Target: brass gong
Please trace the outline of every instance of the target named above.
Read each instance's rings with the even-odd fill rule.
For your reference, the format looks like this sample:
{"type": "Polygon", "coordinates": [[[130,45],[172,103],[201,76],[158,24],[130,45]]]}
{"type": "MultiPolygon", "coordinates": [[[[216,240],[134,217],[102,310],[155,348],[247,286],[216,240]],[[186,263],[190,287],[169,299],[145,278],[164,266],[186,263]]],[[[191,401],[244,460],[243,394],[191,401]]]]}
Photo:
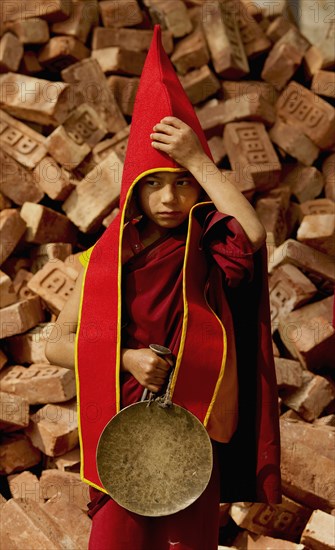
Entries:
{"type": "Polygon", "coordinates": [[[97,468],[102,485],[117,503],[128,510],[144,516],[164,516],[178,512],[193,503],[204,491],[210,479],[213,463],[211,441],[203,424],[191,413],[182,407],[172,403],[164,407],[158,400],[135,403],[123,409],[109,421],[101,435],[97,450],[97,468]]]}

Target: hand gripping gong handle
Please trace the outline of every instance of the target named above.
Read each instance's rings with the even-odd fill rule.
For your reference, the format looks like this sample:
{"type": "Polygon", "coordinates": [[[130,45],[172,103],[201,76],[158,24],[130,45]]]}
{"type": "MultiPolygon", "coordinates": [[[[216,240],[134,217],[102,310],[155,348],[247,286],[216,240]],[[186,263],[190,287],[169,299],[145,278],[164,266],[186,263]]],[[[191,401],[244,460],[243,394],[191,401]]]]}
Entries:
{"type": "MultiPolygon", "coordinates": [[[[170,349],[164,346],[157,344],[151,344],[150,343],[149,348],[159,356],[163,357],[166,356],[171,355],[172,353],[170,349]]],[[[143,402],[146,398],[148,393],[148,389],[146,388],[145,388],[142,395],[141,400],[143,402]]]]}

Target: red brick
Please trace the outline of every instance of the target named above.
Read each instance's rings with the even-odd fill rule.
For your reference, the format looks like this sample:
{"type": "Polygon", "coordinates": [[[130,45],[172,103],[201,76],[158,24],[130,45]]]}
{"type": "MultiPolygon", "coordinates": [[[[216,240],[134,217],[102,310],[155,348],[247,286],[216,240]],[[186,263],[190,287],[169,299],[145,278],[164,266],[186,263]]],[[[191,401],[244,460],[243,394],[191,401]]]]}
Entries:
{"type": "Polygon", "coordinates": [[[247,534],[247,545],[246,550],[267,550],[271,547],[271,550],[306,550],[305,546],[301,544],[296,543],[281,539],[269,537],[261,535],[259,536],[247,534]]]}
{"type": "Polygon", "coordinates": [[[299,388],[302,384],[302,368],[300,362],[284,358],[279,357],[275,357],[275,365],[277,382],[278,388],[283,389],[288,389],[299,388]]]}
{"type": "Polygon", "coordinates": [[[3,350],[0,349],[0,370],[5,366],[8,360],[8,359],[6,355],[3,350]]]}
{"type": "Polygon", "coordinates": [[[29,420],[29,405],[27,400],[18,395],[15,395],[11,393],[0,391],[0,429],[6,429],[10,428],[19,429],[28,426],[29,420]]]}
{"type": "Polygon", "coordinates": [[[65,120],[73,107],[78,105],[78,99],[69,85],[63,82],[54,82],[39,78],[11,73],[0,76],[0,106],[7,112],[12,115],[21,119],[47,125],[57,126],[65,120]]]}
{"type": "Polygon", "coordinates": [[[51,199],[61,201],[65,200],[74,188],[75,185],[70,177],[69,172],[63,167],[58,164],[53,157],[46,155],[37,165],[33,171],[33,177],[35,182],[51,199]]]}
{"type": "Polygon", "coordinates": [[[225,102],[217,99],[218,98],[214,98],[207,101],[204,105],[199,108],[196,108],[196,113],[198,118],[207,138],[208,139],[216,135],[222,134],[225,122],[226,113],[225,102]]]}
{"type": "Polygon", "coordinates": [[[69,266],[65,266],[64,262],[55,258],[53,261],[46,264],[29,280],[28,287],[42,298],[52,312],[58,315],[64,306],[74,288],[76,279],[78,275],[76,270],[69,266]]]}
{"type": "Polygon", "coordinates": [[[15,72],[18,68],[23,54],[23,48],[20,42],[16,36],[10,32],[6,32],[0,40],[0,73],[5,72],[11,71],[15,72]]]}
{"type": "Polygon", "coordinates": [[[313,45],[305,52],[304,59],[304,67],[307,77],[310,78],[315,74],[323,67],[325,59],[323,53],[317,46],[313,45]]]}
{"type": "Polygon", "coordinates": [[[203,31],[198,27],[190,34],[178,42],[175,47],[172,55],[171,60],[179,74],[185,75],[189,70],[196,69],[208,64],[210,58],[206,42],[203,31]]]}
{"type": "Polygon", "coordinates": [[[207,64],[201,67],[202,68],[192,70],[185,75],[178,77],[184,89],[192,104],[200,103],[217,92],[220,88],[219,82],[215,75],[210,69],[207,64]]]}
{"type": "Polygon", "coordinates": [[[103,120],[91,105],[83,103],[73,111],[69,117],[63,123],[64,128],[68,135],[77,145],[81,145],[85,143],[92,149],[107,133],[107,128],[103,120]]]}
{"type": "Polygon", "coordinates": [[[61,72],[62,77],[64,81],[70,83],[81,97],[83,101],[93,107],[105,123],[109,131],[113,133],[120,131],[128,125],[124,118],[112,92],[108,86],[106,78],[97,60],[91,57],[72,65],[61,72]]]}
{"type": "Polygon", "coordinates": [[[25,471],[19,474],[15,474],[8,476],[9,487],[11,492],[12,497],[16,499],[24,499],[22,500],[27,501],[33,500],[34,502],[43,503],[44,505],[44,500],[41,494],[39,486],[39,481],[36,475],[29,471],[25,471]]]}
{"type": "Polygon", "coordinates": [[[335,98],[335,76],[333,72],[320,70],[314,74],[311,84],[311,90],[317,94],[320,95],[332,98],[335,98]]]}
{"type": "Polygon", "coordinates": [[[28,168],[34,168],[37,164],[47,153],[45,139],[43,136],[33,130],[28,126],[18,121],[3,111],[0,111],[0,144],[6,153],[12,157],[22,165],[28,168]]]}
{"type": "Polygon", "coordinates": [[[253,80],[243,81],[227,81],[222,81],[222,88],[224,99],[232,99],[244,95],[248,97],[250,101],[256,101],[261,96],[264,100],[273,105],[275,104],[278,98],[278,93],[273,86],[269,83],[258,81],[253,80]]]}
{"type": "Polygon", "coordinates": [[[22,334],[10,337],[6,339],[6,346],[13,362],[17,364],[46,363],[49,363],[45,355],[45,347],[48,337],[48,335],[51,331],[49,323],[42,323],[22,334]]]}
{"type": "Polygon", "coordinates": [[[308,447],[328,458],[333,459],[334,457],[335,441],[335,427],[331,426],[325,426],[325,425],[292,420],[288,420],[281,418],[280,421],[281,431],[284,432],[285,443],[292,442],[293,444],[295,440],[300,440],[308,447]]]}
{"type": "Polygon", "coordinates": [[[306,166],[311,166],[317,158],[319,154],[319,149],[311,139],[304,134],[302,130],[291,122],[287,124],[278,118],[273,127],[269,130],[269,135],[272,141],[285,152],[306,166]]]}
{"type": "Polygon", "coordinates": [[[331,147],[335,142],[335,138],[333,129],[335,118],[335,109],[330,104],[314,94],[309,90],[296,82],[292,81],[283,92],[279,98],[277,104],[277,110],[279,117],[285,121],[295,125],[296,128],[299,129],[319,147],[325,149],[331,147]]]}
{"type": "Polygon", "coordinates": [[[289,185],[292,193],[300,203],[311,200],[320,195],[323,189],[325,182],[322,174],[315,166],[305,166],[297,164],[290,169],[282,182],[289,185]]]}
{"type": "Polygon", "coordinates": [[[311,514],[312,510],[284,496],[281,504],[277,505],[273,505],[262,503],[236,503],[231,506],[230,514],[236,524],[241,528],[246,529],[256,534],[271,535],[293,541],[297,539],[301,534],[311,514]]]}
{"type": "Polygon", "coordinates": [[[239,78],[249,73],[249,67],[238,24],[235,15],[224,9],[224,5],[217,1],[214,1],[205,3],[202,21],[215,72],[222,77],[230,79],[239,78]]]}
{"type": "Polygon", "coordinates": [[[53,23],[50,29],[52,33],[56,34],[73,36],[82,42],[85,43],[93,25],[98,24],[99,16],[98,3],[92,1],[86,2],[78,1],[73,4],[70,17],[65,21],[53,23]]]}
{"type": "Polygon", "coordinates": [[[16,334],[19,334],[25,332],[40,322],[44,320],[44,312],[42,308],[40,297],[36,296],[15,303],[15,304],[2,308],[1,313],[0,338],[6,338],[16,334]]]}
{"type": "Polygon", "coordinates": [[[277,156],[267,134],[263,124],[259,123],[243,122],[237,123],[230,123],[225,126],[224,135],[224,143],[232,169],[245,179],[254,183],[258,190],[262,190],[273,187],[278,183],[281,167],[277,156]]]}
{"type": "Polygon", "coordinates": [[[71,1],[67,0],[55,0],[51,3],[45,3],[45,0],[25,0],[19,3],[13,2],[4,5],[3,14],[3,21],[13,21],[38,17],[40,17],[49,21],[65,20],[70,14],[71,6],[71,1]]]}
{"type": "Polygon", "coordinates": [[[231,122],[242,120],[250,120],[263,123],[267,126],[272,126],[276,120],[275,111],[272,105],[265,100],[261,95],[252,99],[247,95],[241,95],[236,98],[229,99],[224,104],[225,115],[224,120],[224,124],[231,122]]]}
{"type": "Polygon", "coordinates": [[[287,228],[285,216],[286,212],[286,209],[282,202],[276,198],[267,197],[259,199],[256,203],[256,212],[267,233],[267,244],[278,246],[284,241],[287,236],[287,228]]]}
{"type": "Polygon", "coordinates": [[[51,72],[58,72],[64,69],[68,66],[90,56],[90,50],[86,47],[78,40],[72,36],[53,36],[48,42],[39,52],[38,59],[42,66],[46,68],[51,72]]]}
{"type": "Polygon", "coordinates": [[[335,213],[331,214],[319,214],[305,215],[302,220],[297,232],[297,240],[313,247],[329,255],[335,256],[335,213]]]}
{"type": "Polygon", "coordinates": [[[29,271],[23,268],[19,268],[15,276],[14,275],[13,283],[14,289],[19,299],[22,300],[36,296],[35,293],[30,290],[27,285],[28,281],[32,278],[33,274],[29,271]]]}
{"type": "Polygon", "coordinates": [[[270,49],[271,45],[271,41],[266,36],[261,27],[252,16],[250,17],[246,8],[241,0],[228,0],[222,5],[224,10],[234,15],[238,23],[240,33],[246,55],[251,58],[256,56],[270,49]]]}
{"type": "Polygon", "coordinates": [[[118,47],[109,47],[107,48],[92,50],[92,58],[96,59],[100,66],[103,72],[108,74],[114,72],[121,74],[139,75],[141,74],[146,56],[145,52],[130,50],[118,47]]]}
{"type": "Polygon", "coordinates": [[[9,26],[10,31],[16,35],[19,40],[21,44],[43,44],[49,40],[49,30],[48,25],[46,21],[38,18],[33,18],[29,19],[17,20],[9,26]]]}
{"type": "Polygon", "coordinates": [[[12,281],[8,275],[4,272],[0,270],[0,294],[1,298],[0,305],[1,308],[12,304],[19,300],[14,289],[12,281]]]}
{"type": "Polygon", "coordinates": [[[8,258],[15,248],[24,234],[26,229],[26,224],[20,215],[19,210],[14,208],[12,209],[5,209],[0,212],[0,265],[8,258]]]}
{"type": "Polygon", "coordinates": [[[182,37],[191,32],[192,26],[185,3],[180,0],[161,0],[144,0],[144,4],[148,6],[151,19],[153,23],[160,23],[163,28],[167,28],[172,34],[176,38],[182,37]]]}
{"type": "Polygon", "coordinates": [[[37,57],[36,52],[35,52],[31,50],[26,50],[28,51],[24,51],[23,57],[22,57],[19,69],[19,72],[24,75],[28,75],[33,76],[37,73],[41,72],[43,68],[42,67],[38,61],[37,57]]]}
{"type": "Polygon", "coordinates": [[[69,451],[58,457],[48,457],[47,462],[47,469],[55,468],[63,472],[75,472],[79,473],[80,465],[80,451],[79,446],[69,451]]]}
{"type": "Polygon", "coordinates": [[[25,168],[3,150],[0,150],[0,184],[2,193],[18,205],[22,205],[25,201],[38,202],[44,197],[44,193],[40,187],[35,183],[32,171],[25,168]],[[16,184],[20,181],[20,185],[16,184]]]}
{"type": "Polygon", "coordinates": [[[291,29],[294,28],[293,23],[283,16],[279,16],[274,19],[269,25],[266,31],[266,35],[272,42],[276,42],[291,29]]]}
{"type": "Polygon", "coordinates": [[[322,165],[322,172],[324,176],[325,180],[325,196],[331,200],[335,201],[335,152],[325,159],[322,165]]]}
{"type": "Polygon", "coordinates": [[[72,252],[72,245],[69,243],[62,243],[49,243],[42,245],[37,246],[31,250],[30,255],[32,260],[31,269],[32,273],[36,273],[40,269],[49,262],[52,262],[57,259],[64,261],[72,252]]]}
{"type": "Polygon", "coordinates": [[[118,75],[113,75],[108,78],[108,85],[110,89],[118,103],[121,109],[122,113],[128,115],[132,115],[134,104],[135,98],[137,91],[139,83],[139,78],[133,77],[130,78],[118,75]]]}
{"type": "Polygon", "coordinates": [[[48,404],[38,410],[38,412],[30,416],[31,421],[28,428],[26,428],[25,433],[30,439],[33,445],[49,456],[59,456],[72,449],[77,446],[79,441],[78,432],[78,426],[75,400],[61,405],[57,404],[48,404]]]}
{"type": "Polygon", "coordinates": [[[41,461],[41,454],[39,450],[33,446],[28,438],[24,434],[18,433],[10,434],[3,436],[0,445],[0,474],[10,474],[19,471],[21,471],[36,465],[41,461]]]}
{"type": "MultiPolygon", "coordinates": [[[[107,28],[99,27],[94,27],[92,35],[92,50],[115,46],[122,48],[134,50],[145,51],[149,50],[153,35],[153,30],[122,28],[113,28],[113,31],[107,28]]],[[[172,53],[174,46],[171,32],[167,30],[162,30],[162,42],[164,49],[168,55],[172,53]]]]}
{"type": "Polygon", "coordinates": [[[13,393],[27,399],[30,404],[39,404],[63,402],[73,398],[76,392],[74,371],[60,367],[48,364],[33,364],[28,367],[16,366],[11,366],[1,371],[0,376],[0,387],[2,391],[13,393]]]}
{"type": "Polygon", "coordinates": [[[215,164],[219,164],[223,159],[226,155],[226,153],[222,137],[216,136],[214,136],[208,140],[208,144],[215,163],[215,164]]]}
{"type": "Polygon", "coordinates": [[[129,27],[137,25],[141,23],[143,19],[143,16],[137,0],[130,0],[124,3],[122,3],[117,0],[100,0],[99,7],[102,20],[104,27],[129,27]]]}
{"type": "Polygon", "coordinates": [[[335,519],[334,515],[328,514],[321,510],[314,510],[312,515],[307,524],[302,534],[301,541],[305,545],[312,550],[332,550],[334,547],[335,519]]]}
{"type": "Polygon", "coordinates": [[[40,480],[40,485],[44,499],[53,499],[57,496],[60,500],[65,496],[70,504],[78,506],[82,511],[87,511],[87,504],[90,500],[89,495],[89,486],[81,481],[79,473],[65,472],[60,472],[62,471],[52,469],[52,470],[43,470],[40,480]]]}
{"type": "Polygon", "coordinates": [[[73,503],[69,503],[66,495],[56,495],[46,502],[43,508],[46,513],[53,519],[55,520],[64,533],[68,535],[73,545],[72,548],[88,548],[88,544],[91,527],[91,520],[84,511],[83,511],[77,506],[73,506],[73,503]]]}
{"type": "Polygon", "coordinates": [[[24,237],[25,241],[28,242],[38,244],[46,244],[52,242],[63,242],[74,243],[76,239],[77,230],[65,216],[48,207],[30,202],[25,202],[21,209],[20,215],[27,225],[24,237]]]}
{"type": "Polygon", "coordinates": [[[320,416],[324,409],[331,403],[335,396],[334,386],[325,378],[319,375],[315,375],[308,371],[304,371],[302,374],[302,383],[299,389],[281,391],[281,397],[285,405],[297,412],[302,418],[308,422],[311,422],[320,416]]]}
{"type": "Polygon", "coordinates": [[[47,140],[48,152],[57,162],[68,170],[72,170],[81,163],[86,156],[90,153],[91,149],[86,142],[78,143],[70,137],[70,136],[63,126],[59,126],[48,136],[47,140]]]}

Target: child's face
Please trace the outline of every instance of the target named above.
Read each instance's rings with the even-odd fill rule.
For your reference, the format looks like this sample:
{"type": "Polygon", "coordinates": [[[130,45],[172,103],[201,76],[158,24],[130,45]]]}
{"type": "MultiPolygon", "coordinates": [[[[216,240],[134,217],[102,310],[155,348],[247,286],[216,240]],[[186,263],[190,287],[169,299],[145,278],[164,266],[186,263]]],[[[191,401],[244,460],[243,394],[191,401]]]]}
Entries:
{"type": "Polygon", "coordinates": [[[187,219],[191,208],[196,204],[200,196],[202,188],[192,175],[188,172],[159,172],[159,171],[143,177],[138,184],[138,200],[140,208],[145,216],[160,228],[165,229],[171,229],[177,227],[187,219]]]}

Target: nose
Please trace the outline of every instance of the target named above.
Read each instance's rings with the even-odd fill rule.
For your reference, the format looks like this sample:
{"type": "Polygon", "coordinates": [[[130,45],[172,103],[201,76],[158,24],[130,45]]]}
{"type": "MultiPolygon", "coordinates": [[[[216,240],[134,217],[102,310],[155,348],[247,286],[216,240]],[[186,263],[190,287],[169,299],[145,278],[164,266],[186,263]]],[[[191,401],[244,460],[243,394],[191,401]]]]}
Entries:
{"type": "Polygon", "coordinates": [[[163,204],[170,204],[176,201],[176,195],[175,188],[173,184],[166,184],[161,191],[161,200],[163,204]]]}

